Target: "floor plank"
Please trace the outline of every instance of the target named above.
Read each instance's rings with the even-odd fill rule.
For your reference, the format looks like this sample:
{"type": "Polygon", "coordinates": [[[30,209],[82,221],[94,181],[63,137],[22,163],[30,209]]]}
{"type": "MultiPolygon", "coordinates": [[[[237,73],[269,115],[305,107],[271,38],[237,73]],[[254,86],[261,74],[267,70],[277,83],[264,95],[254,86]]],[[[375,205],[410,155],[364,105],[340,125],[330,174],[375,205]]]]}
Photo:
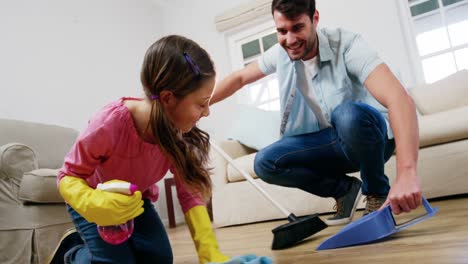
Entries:
{"type": "MultiPolygon", "coordinates": [[[[322,251],[314,250],[320,243],[340,230],[343,227],[329,227],[309,238],[299,245],[285,250],[273,251],[269,248],[273,237],[271,230],[287,221],[276,221],[215,229],[221,249],[224,253],[232,256],[250,253],[272,257],[275,263],[283,263],[287,264],[302,263],[364,263],[422,263],[426,264],[433,263],[468,263],[468,198],[460,198],[430,202],[432,206],[438,206],[440,209],[436,216],[426,221],[410,227],[395,234],[390,238],[381,242],[366,245],[322,251]]],[[[180,225],[173,229],[167,229],[172,244],[175,264],[183,263],[192,264],[198,263],[195,250],[188,229],[186,225],[180,225]]],[[[396,216],[396,221],[400,223],[425,211],[421,209],[410,215],[396,216]]],[[[356,216],[361,216],[361,210],[356,216]]]]}

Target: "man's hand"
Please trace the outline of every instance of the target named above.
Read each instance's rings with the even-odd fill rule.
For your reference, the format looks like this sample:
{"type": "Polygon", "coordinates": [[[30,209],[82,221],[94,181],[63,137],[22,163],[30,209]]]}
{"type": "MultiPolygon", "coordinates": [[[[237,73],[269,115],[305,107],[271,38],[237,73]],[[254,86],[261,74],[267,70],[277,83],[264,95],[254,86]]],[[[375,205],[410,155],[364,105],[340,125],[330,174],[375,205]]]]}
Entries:
{"type": "Polygon", "coordinates": [[[380,209],[381,209],[387,205],[390,204],[393,213],[397,215],[403,212],[409,212],[415,209],[422,204],[422,200],[421,183],[420,179],[415,172],[405,172],[404,175],[398,175],[396,182],[392,186],[388,195],[387,199],[380,209]]]}

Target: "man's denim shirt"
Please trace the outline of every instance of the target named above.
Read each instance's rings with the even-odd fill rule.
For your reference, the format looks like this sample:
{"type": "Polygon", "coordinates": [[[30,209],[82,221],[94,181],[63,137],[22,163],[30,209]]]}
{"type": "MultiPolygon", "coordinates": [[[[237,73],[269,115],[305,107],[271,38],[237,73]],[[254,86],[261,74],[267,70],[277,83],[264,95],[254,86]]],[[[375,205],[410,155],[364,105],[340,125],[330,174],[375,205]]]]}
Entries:
{"type": "MultiPolygon", "coordinates": [[[[363,85],[370,73],[379,65],[383,63],[376,51],[370,48],[360,35],[341,29],[333,29],[319,28],[317,32],[319,44],[319,58],[317,74],[310,80],[305,80],[314,90],[317,101],[326,119],[331,123],[331,113],[337,106],[346,101],[363,102],[375,108],[385,117],[388,133],[388,138],[393,138],[393,134],[389,125],[388,112],[369,92],[363,85]]],[[[265,74],[277,73],[280,97],[280,111],[283,116],[291,89],[297,89],[291,107],[290,113],[283,136],[291,136],[319,131],[321,129],[317,118],[309,105],[310,100],[302,94],[299,85],[305,81],[304,66],[302,60],[292,61],[285,50],[278,43],[268,50],[258,61],[260,70],[265,74]]]]}

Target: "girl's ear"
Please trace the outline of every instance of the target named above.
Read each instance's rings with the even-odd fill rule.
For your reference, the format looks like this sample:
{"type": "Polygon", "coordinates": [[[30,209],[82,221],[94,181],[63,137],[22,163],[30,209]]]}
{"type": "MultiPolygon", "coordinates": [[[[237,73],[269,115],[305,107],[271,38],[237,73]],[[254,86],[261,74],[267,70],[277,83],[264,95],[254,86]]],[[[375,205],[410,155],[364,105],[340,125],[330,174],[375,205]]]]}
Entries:
{"type": "Polygon", "coordinates": [[[164,90],[160,92],[159,99],[158,99],[163,106],[168,107],[175,105],[176,101],[176,99],[172,92],[167,90],[164,90]]]}

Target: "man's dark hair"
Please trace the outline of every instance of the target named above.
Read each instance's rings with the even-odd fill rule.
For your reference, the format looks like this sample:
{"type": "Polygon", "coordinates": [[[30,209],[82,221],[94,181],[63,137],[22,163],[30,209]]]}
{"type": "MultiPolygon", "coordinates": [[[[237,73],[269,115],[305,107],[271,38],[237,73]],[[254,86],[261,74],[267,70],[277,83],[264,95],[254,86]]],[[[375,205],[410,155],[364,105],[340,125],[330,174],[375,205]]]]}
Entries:
{"type": "Polygon", "coordinates": [[[284,15],[289,19],[293,19],[299,16],[299,15],[306,14],[310,17],[311,21],[313,21],[313,17],[316,10],[316,5],[315,0],[273,0],[272,3],[271,10],[272,14],[277,11],[284,15]]]}

